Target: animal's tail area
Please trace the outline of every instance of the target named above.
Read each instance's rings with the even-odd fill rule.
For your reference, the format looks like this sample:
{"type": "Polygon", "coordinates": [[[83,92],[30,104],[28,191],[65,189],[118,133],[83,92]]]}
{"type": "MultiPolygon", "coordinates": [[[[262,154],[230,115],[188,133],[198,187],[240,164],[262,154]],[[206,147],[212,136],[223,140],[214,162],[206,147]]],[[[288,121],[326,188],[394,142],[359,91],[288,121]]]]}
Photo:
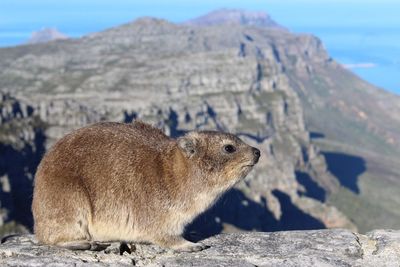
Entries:
{"type": "MultiPolygon", "coordinates": [[[[58,242],[57,246],[65,248],[72,250],[86,250],[97,251],[101,251],[105,249],[112,244],[108,243],[103,243],[92,241],[82,240],[78,240],[80,241],[71,241],[59,243],[58,242]]],[[[20,234],[12,234],[2,237],[0,243],[2,244],[6,242],[11,241],[18,238],[19,237],[24,236],[20,234]]]]}
{"type": "MultiPolygon", "coordinates": [[[[56,202],[51,202],[46,209],[41,208],[40,212],[35,221],[35,233],[36,237],[41,244],[48,245],[54,245],[74,250],[101,250],[102,246],[96,245],[89,231],[88,227],[91,216],[89,206],[84,196],[77,196],[80,197],[80,202],[73,205],[65,205],[60,207],[56,202]]],[[[75,190],[75,198],[79,190],[75,190]]]]}

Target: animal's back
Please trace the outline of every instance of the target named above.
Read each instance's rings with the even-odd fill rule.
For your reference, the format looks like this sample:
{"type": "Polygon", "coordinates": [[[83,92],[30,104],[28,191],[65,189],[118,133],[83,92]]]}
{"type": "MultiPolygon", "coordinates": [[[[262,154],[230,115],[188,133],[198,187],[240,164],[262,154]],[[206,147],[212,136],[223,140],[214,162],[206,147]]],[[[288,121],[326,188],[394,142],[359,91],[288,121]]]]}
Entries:
{"type": "Polygon", "coordinates": [[[68,177],[78,176],[82,179],[86,179],[91,176],[104,174],[106,166],[115,166],[118,162],[127,163],[124,159],[129,159],[129,161],[140,161],[144,153],[156,155],[164,146],[168,145],[169,138],[159,130],[140,122],[129,124],[105,122],[96,124],[76,130],[59,140],[44,157],[37,171],[37,179],[64,179],[64,175],[60,175],[71,170],[74,173],[68,173],[68,177]],[[62,172],[52,175],[42,175],[43,170],[47,173],[50,171],[57,171],[62,172]]]}

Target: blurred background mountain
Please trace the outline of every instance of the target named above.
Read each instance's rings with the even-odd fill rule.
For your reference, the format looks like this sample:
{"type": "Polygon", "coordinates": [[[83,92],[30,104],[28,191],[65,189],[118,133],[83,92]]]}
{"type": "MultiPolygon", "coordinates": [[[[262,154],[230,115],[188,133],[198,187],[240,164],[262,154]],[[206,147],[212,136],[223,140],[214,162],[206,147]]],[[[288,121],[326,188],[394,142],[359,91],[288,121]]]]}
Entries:
{"type": "MultiPolygon", "coordinates": [[[[28,40],[13,41],[2,36],[4,48],[0,48],[0,191],[2,232],[27,231],[33,226],[30,211],[33,176],[37,165],[46,149],[68,131],[101,120],[109,120],[129,122],[138,118],[157,125],[174,137],[194,129],[214,129],[233,132],[262,150],[263,156],[259,165],[248,179],[226,195],[215,207],[197,219],[188,229],[205,236],[224,231],[251,230],[267,231],[343,227],[365,231],[375,228],[400,228],[400,172],[397,167],[400,162],[400,97],[374,86],[355,75],[351,70],[377,68],[381,63],[355,55],[354,61],[343,60],[334,52],[329,54],[320,39],[312,35],[295,33],[290,25],[281,25],[263,11],[248,11],[240,9],[221,9],[190,18],[175,16],[175,21],[146,17],[79,37],[61,26],[33,34],[39,42],[13,46],[28,40]]],[[[344,38],[342,56],[347,52],[352,59],[352,43],[344,38]]],[[[286,4],[284,11],[289,14],[298,13],[297,3],[286,4]]],[[[327,34],[341,34],[344,21],[334,22],[340,27],[327,34]]],[[[116,10],[104,9],[111,22],[116,10]]],[[[116,8],[122,18],[131,12],[125,8],[123,12],[116,8]]],[[[330,3],[331,11],[345,2],[330,3]]],[[[85,22],[87,18],[79,22],[70,20],[71,26],[85,22]]],[[[315,1],[305,0],[310,6],[317,5],[315,1]]],[[[272,10],[278,6],[277,2],[271,2],[272,10]]],[[[396,47],[390,60],[395,61],[396,47]]],[[[105,8],[104,2],[100,1],[98,7],[105,8]]],[[[305,18],[303,27],[311,20],[305,18]]],[[[160,2],[158,8],[153,10],[163,10],[160,2]]],[[[29,4],[36,8],[45,6],[29,4]]],[[[143,15],[155,15],[158,11],[143,15]]],[[[321,23],[316,28],[325,26],[321,23]]]]}
{"type": "Polygon", "coordinates": [[[27,42],[31,44],[39,43],[43,43],[51,41],[63,39],[67,39],[69,37],[64,34],[60,32],[55,28],[44,28],[38,31],[34,32],[33,32],[31,36],[27,42]]]}
{"type": "MultiPolygon", "coordinates": [[[[400,83],[397,78],[400,66],[400,20],[397,13],[400,8],[400,2],[393,0],[384,0],[380,1],[370,0],[329,0],[325,1],[309,0],[283,1],[275,0],[263,0],[233,1],[221,0],[213,1],[209,0],[186,3],[180,0],[172,0],[167,2],[160,0],[143,1],[116,0],[111,2],[106,0],[91,0],[83,1],[73,0],[66,2],[50,2],[46,0],[27,1],[23,0],[5,0],[0,2],[0,47],[21,44],[31,38],[32,33],[44,28],[53,28],[70,37],[78,37],[128,22],[138,17],[147,16],[162,18],[175,23],[180,23],[201,17],[213,10],[219,10],[223,7],[254,11],[258,13],[267,11],[271,17],[281,25],[293,32],[302,33],[312,33],[320,38],[332,57],[371,83],[390,91],[399,94],[400,83]]],[[[271,22],[266,20],[267,24],[271,22]]]]}

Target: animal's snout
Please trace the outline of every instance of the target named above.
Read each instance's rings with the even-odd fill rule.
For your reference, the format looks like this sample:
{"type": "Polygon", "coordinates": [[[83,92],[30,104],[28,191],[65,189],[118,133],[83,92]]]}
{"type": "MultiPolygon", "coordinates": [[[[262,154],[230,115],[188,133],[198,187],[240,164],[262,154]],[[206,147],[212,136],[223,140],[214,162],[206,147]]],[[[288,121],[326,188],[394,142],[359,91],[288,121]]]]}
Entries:
{"type": "Polygon", "coordinates": [[[254,163],[255,165],[258,161],[261,155],[261,153],[259,149],[253,147],[252,149],[254,157],[254,163]]]}

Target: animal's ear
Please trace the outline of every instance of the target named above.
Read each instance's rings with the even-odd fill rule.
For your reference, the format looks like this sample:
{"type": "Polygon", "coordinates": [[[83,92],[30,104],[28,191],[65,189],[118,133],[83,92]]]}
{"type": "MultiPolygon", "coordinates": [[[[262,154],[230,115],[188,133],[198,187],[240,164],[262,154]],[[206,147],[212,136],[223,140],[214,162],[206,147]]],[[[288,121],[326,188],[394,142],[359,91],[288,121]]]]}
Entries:
{"type": "Polygon", "coordinates": [[[198,148],[198,141],[196,137],[192,134],[187,134],[187,135],[180,137],[177,140],[178,145],[182,152],[189,157],[193,156],[197,152],[198,148]]]}

